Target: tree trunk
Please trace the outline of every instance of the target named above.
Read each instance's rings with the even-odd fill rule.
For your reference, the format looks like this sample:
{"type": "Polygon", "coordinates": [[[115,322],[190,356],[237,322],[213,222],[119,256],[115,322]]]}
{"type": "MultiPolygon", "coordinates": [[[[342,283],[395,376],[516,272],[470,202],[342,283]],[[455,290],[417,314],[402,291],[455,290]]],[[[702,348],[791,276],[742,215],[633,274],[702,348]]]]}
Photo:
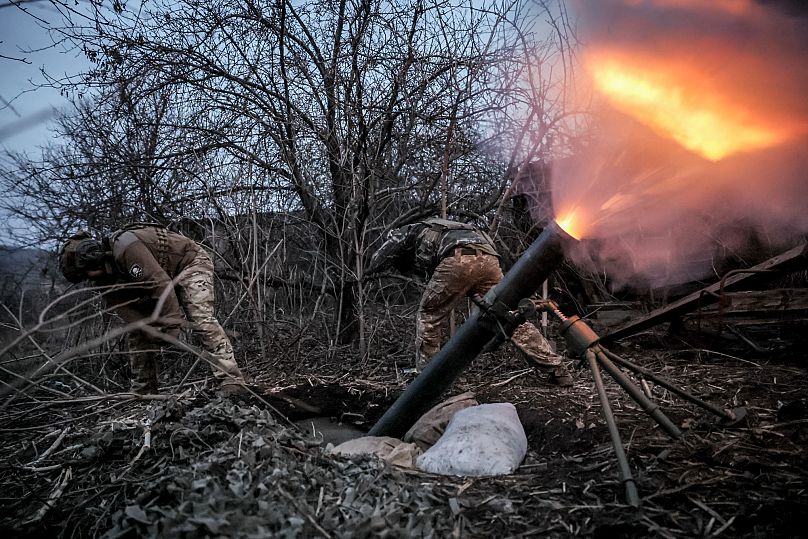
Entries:
{"type": "Polygon", "coordinates": [[[358,338],[359,334],[359,325],[356,312],[357,298],[357,283],[347,282],[343,282],[339,289],[339,298],[338,326],[340,329],[338,335],[338,343],[343,345],[355,343],[358,338]]]}

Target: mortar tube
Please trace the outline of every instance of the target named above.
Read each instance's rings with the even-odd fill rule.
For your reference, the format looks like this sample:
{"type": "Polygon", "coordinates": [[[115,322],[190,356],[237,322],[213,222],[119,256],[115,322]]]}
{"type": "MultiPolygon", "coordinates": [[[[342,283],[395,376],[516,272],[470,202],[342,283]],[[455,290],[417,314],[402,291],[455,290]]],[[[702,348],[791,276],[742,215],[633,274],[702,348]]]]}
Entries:
{"type": "MultiPolygon", "coordinates": [[[[486,345],[496,337],[500,329],[482,319],[485,315],[477,309],[434,357],[424,369],[369,431],[369,436],[388,436],[401,438],[409,429],[439,398],[453,383],[460,374],[481,352],[486,345]]],[[[534,294],[541,285],[564,261],[564,246],[576,240],[553,222],[532,243],[498,285],[491,289],[484,297],[489,304],[502,303],[508,310],[515,310],[521,300],[534,294]]]]}

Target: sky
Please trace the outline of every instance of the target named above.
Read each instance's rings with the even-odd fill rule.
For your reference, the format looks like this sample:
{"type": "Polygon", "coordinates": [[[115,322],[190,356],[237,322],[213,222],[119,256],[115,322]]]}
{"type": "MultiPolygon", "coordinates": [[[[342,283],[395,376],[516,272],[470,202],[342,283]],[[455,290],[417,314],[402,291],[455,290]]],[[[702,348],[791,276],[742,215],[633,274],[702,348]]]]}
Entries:
{"type": "MultiPolygon", "coordinates": [[[[49,129],[49,122],[58,110],[63,110],[69,106],[68,100],[55,89],[36,87],[45,83],[44,71],[57,78],[78,73],[88,68],[90,64],[79,51],[67,51],[63,48],[53,47],[48,33],[37,18],[52,24],[58,24],[59,20],[57,10],[46,0],[33,0],[21,4],[28,12],[22,10],[7,0],[0,0],[0,150],[25,153],[34,159],[39,158],[40,148],[50,143],[55,135],[49,129]]],[[[21,224],[0,214],[0,222],[8,226],[0,226],[0,245],[15,246],[27,245],[27,240],[22,241],[17,232],[21,224]]]]}
{"type": "Polygon", "coordinates": [[[42,69],[57,77],[74,74],[86,68],[89,64],[79,51],[66,51],[62,48],[47,48],[51,42],[47,32],[35,17],[51,23],[58,23],[58,14],[48,1],[35,1],[21,4],[30,14],[4,0],[0,1],[0,99],[0,147],[16,151],[25,151],[33,156],[37,154],[37,147],[46,144],[51,136],[47,128],[48,120],[53,117],[54,108],[59,109],[66,107],[68,103],[56,89],[35,87],[45,82],[42,69]]]}

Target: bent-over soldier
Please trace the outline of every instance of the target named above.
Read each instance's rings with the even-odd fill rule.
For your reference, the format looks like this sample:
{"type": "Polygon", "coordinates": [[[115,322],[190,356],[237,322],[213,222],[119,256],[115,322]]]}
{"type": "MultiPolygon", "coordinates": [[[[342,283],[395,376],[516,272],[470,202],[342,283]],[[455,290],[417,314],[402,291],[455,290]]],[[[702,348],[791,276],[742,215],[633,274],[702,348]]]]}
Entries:
{"type": "MultiPolygon", "coordinates": [[[[367,273],[372,274],[391,267],[406,275],[421,276],[428,280],[419,305],[416,326],[416,366],[421,369],[441,348],[443,327],[453,307],[465,296],[484,295],[504,278],[499,263],[499,256],[489,236],[471,225],[439,218],[430,218],[391,231],[383,244],[373,255],[367,273]]],[[[562,358],[554,353],[549,343],[532,323],[526,322],[516,329],[510,339],[531,365],[550,372],[550,382],[560,385],[570,385],[572,380],[562,363],[562,358]]]]}
{"type": "MultiPolygon", "coordinates": [[[[152,317],[162,300],[162,306],[156,319],[147,324],[151,329],[177,337],[183,322],[182,310],[193,332],[201,339],[205,355],[224,391],[235,392],[243,388],[244,378],[236,362],[231,343],[214,314],[213,264],[211,258],[199,244],[160,225],[136,222],[98,241],[85,231],[68,238],[59,251],[60,270],[68,281],[76,283],[89,279],[97,285],[110,285],[109,289],[102,294],[105,300],[125,322],[132,323],[152,317]]],[[[156,354],[160,349],[161,338],[140,330],[133,330],[128,335],[133,382],[131,391],[142,394],[158,393],[156,354]]]]}

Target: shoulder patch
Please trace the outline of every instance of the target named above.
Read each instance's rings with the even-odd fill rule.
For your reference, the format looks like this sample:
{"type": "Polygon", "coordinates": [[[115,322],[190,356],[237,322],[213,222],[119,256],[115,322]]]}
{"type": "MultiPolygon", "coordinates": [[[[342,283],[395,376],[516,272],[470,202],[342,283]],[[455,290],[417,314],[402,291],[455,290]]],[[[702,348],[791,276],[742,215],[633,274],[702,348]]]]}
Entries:
{"type": "Polygon", "coordinates": [[[130,276],[136,280],[140,280],[143,276],[143,267],[137,263],[133,263],[129,269],[130,276]]]}

